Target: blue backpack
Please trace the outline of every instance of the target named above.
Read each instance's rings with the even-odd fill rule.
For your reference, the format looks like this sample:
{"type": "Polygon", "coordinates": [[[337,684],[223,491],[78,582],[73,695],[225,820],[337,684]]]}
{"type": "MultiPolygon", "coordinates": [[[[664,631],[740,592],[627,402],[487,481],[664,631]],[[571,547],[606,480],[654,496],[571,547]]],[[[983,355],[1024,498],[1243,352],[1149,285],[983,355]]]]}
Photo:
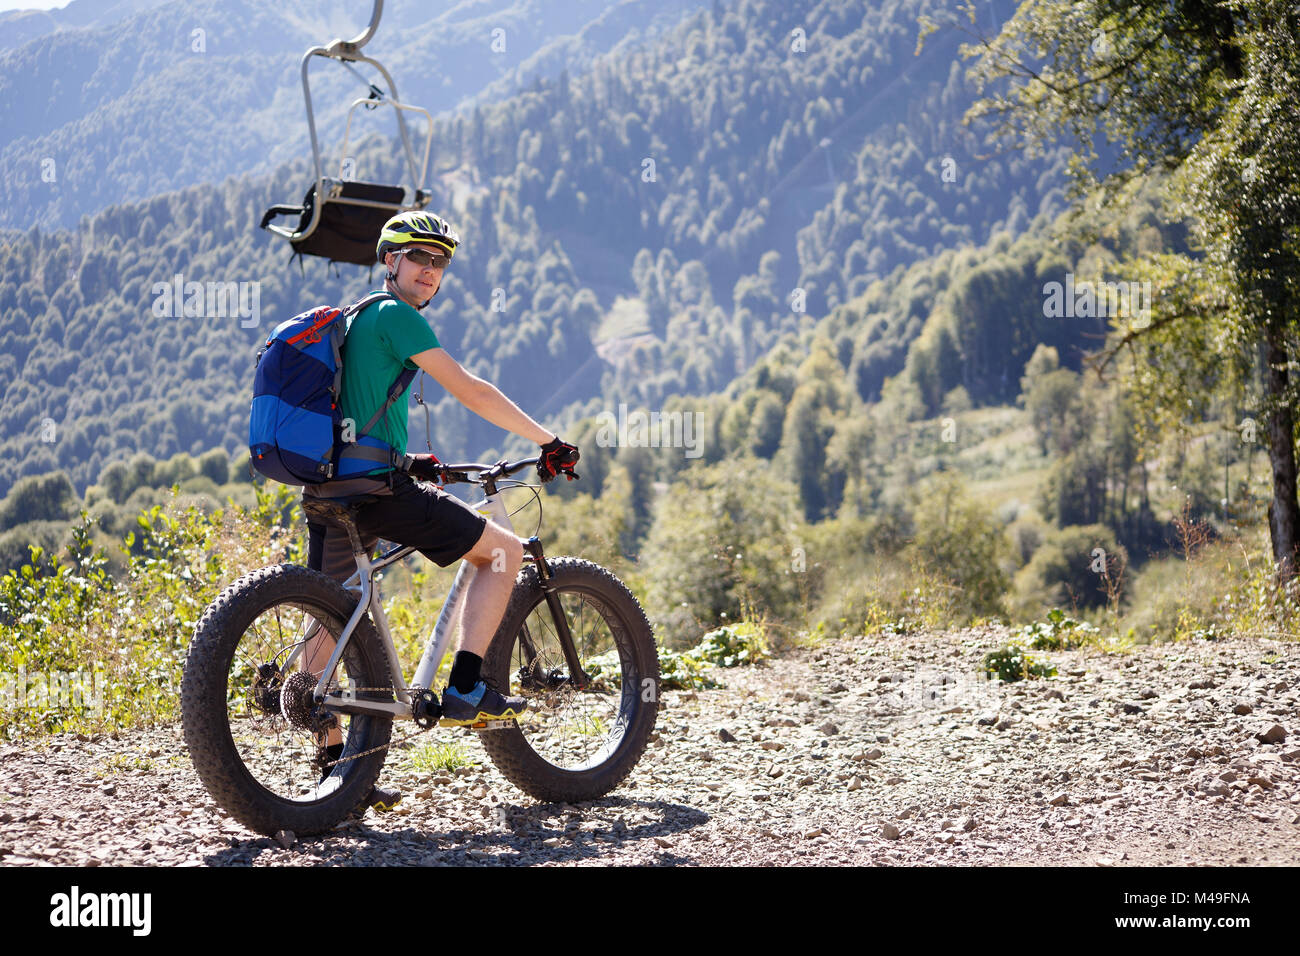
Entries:
{"type": "Polygon", "coordinates": [[[359,431],[343,418],[339,407],[342,373],[341,350],[350,319],[366,307],[392,295],[377,291],[344,309],[323,305],[277,325],[258,354],[249,425],[250,464],[268,478],[290,485],[312,485],[357,477],[384,465],[398,468],[405,454],[368,434],[408,388],[417,370],[405,368],[388,391],[386,402],[359,431]]]}

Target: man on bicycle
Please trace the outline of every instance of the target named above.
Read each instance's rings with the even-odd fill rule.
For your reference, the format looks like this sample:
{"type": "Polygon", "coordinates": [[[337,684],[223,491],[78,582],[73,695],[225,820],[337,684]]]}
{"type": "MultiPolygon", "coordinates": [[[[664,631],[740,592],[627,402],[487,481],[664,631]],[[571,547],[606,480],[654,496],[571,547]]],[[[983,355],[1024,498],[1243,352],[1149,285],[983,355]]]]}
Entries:
{"type": "MultiPolygon", "coordinates": [[[[403,369],[420,368],[478,416],[542,446],[538,472],[544,482],[563,472],[571,478],[578,451],[529,417],[491,383],[468,372],[441,347],[436,335],[420,314],[439,290],[442,276],[459,243],[459,237],[442,218],[429,212],[409,211],[393,216],[383,227],[376,253],[386,272],[384,289],[394,297],[372,304],[354,316],[343,346],[341,410],[345,418],[365,423],[384,405],[388,390],[403,369]]],[[[357,526],[364,546],[373,550],[379,538],[414,547],[443,568],[463,558],[472,568],[460,623],[461,640],[442,699],[442,726],[454,726],[518,716],[526,706],[525,698],[506,697],[480,679],[483,658],[504,614],[524,552],[521,539],[430,483],[439,479],[438,460],[432,455],[407,456],[401,469],[379,467],[367,478],[306,489],[305,493],[334,497],[362,493],[380,497],[357,512],[357,526]]],[[[309,566],[342,582],[356,570],[349,539],[343,530],[309,523],[309,566]]],[[[405,392],[369,433],[396,449],[406,448],[408,412],[405,392]]],[[[307,668],[319,673],[333,648],[331,641],[321,641],[308,652],[307,668]]],[[[369,803],[382,811],[396,803],[401,794],[377,788],[369,803]]],[[[329,760],[337,760],[342,752],[342,736],[336,727],[324,748],[329,760]]]]}

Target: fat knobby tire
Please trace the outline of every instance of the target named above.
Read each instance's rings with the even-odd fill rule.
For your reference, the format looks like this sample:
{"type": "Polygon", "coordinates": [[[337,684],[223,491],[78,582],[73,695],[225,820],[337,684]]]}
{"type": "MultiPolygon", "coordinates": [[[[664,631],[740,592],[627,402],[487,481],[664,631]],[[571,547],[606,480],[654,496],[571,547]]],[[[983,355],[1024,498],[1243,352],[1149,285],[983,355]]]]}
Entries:
{"type": "MultiPolygon", "coordinates": [[[[486,751],[500,772],[522,791],[538,799],[553,802],[572,802],[598,799],[625,781],[646,749],[656,721],[659,695],[659,663],[651,626],[637,599],[613,573],[591,562],[577,558],[561,557],[547,560],[554,587],[562,594],[579,594],[599,611],[618,644],[629,653],[635,671],[622,676],[625,683],[632,678],[636,693],[623,696],[621,717],[626,720],[627,732],[610,758],[589,770],[575,771],[553,766],[534,751],[519,726],[485,731],[479,735],[486,751]]],[[[536,567],[528,564],[520,573],[501,624],[484,659],[484,673],[500,687],[509,687],[512,650],[518,633],[533,610],[547,613],[536,567]]]]}
{"type": "MultiPolygon", "coordinates": [[[[243,765],[230,731],[226,686],[235,650],[250,625],[271,607],[290,604],[305,606],[334,635],[339,634],[356,605],[356,596],[323,574],[298,566],[287,564],[255,570],[224,589],[199,620],[189,648],[181,690],[184,737],[198,775],[216,802],[235,819],[255,832],[272,835],[283,829],[304,836],[328,831],[366,800],[383,766],[386,750],[341,764],[343,783],[330,797],[305,803],[286,799],[263,787],[243,765]]],[[[362,618],[349,642],[348,655],[354,666],[350,678],[363,687],[390,687],[389,669],[369,616],[362,618]]],[[[372,717],[352,717],[348,752],[359,752],[388,743],[391,732],[391,719],[372,717]]]]}

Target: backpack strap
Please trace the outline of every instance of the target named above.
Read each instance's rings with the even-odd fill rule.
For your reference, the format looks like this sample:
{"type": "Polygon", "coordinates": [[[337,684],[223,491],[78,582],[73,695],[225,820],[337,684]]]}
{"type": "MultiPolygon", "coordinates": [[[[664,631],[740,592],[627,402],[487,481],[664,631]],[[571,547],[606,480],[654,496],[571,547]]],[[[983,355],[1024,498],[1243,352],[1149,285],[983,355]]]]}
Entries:
{"type": "MultiPolygon", "coordinates": [[[[417,370],[403,369],[388,391],[386,401],[358,433],[359,437],[368,435],[371,431],[403,393],[412,381],[417,370]]],[[[366,308],[375,303],[387,299],[397,300],[395,296],[384,290],[373,291],[343,310],[346,325],[350,325],[350,320],[366,308]]],[[[339,387],[342,372],[341,341],[335,341],[336,394],[341,394],[339,387]]],[[[353,454],[348,457],[375,457],[371,455],[353,454]]]]}
{"type": "Polygon", "coordinates": [[[344,309],[344,315],[349,319],[363,310],[368,306],[384,299],[395,299],[395,296],[384,290],[378,290],[369,293],[361,299],[344,309]]]}
{"type": "MultiPolygon", "coordinates": [[[[393,468],[400,468],[405,454],[389,447],[381,448],[353,443],[341,449],[339,453],[339,459],[368,460],[377,462],[393,468]]],[[[383,417],[395,402],[399,400],[417,373],[416,369],[404,369],[392,386],[384,403],[357,434],[358,438],[368,436],[370,431],[383,417]]]]}
{"type": "Polygon", "coordinates": [[[405,456],[388,447],[382,448],[356,444],[352,444],[343,448],[339,453],[339,460],[346,458],[352,460],[373,461],[394,468],[400,468],[405,456]]]}
{"type": "Polygon", "coordinates": [[[390,388],[385,402],[375,413],[357,435],[366,436],[383,417],[395,402],[399,400],[414,378],[418,369],[404,369],[390,388]]]}
{"type": "MultiPolygon", "coordinates": [[[[380,290],[370,293],[342,310],[342,320],[333,324],[330,330],[330,345],[334,362],[334,373],[332,391],[335,403],[341,399],[343,366],[341,351],[351,319],[362,310],[370,305],[387,298],[396,298],[386,291],[380,290]]],[[[373,427],[377,419],[372,419],[362,433],[364,435],[373,427]]],[[[380,414],[386,411],[389,405],[385,405],[380,414]]]]}
{"type": "MultiPolygon", "coordinates": [[[[358,437],[365,437],[383,418],[389,410],[402,396],[413,380],[419,369],[403,369],[389,389],[385,401],[358,433],[358,437]]],[[[404,454],[392,449],[387,450],[355,444],[351,444],[340,452],[339,457],[374,461],[397,468],[404,454]]],[[[369,294],[343,311],[348,320],[373,303],[386,299],[396,299],[392,294],[385,291],[376,291],[369,294]]],[[[336,361],[336,366],[341,376],[342,364],[341,359],[336,361]]]]}

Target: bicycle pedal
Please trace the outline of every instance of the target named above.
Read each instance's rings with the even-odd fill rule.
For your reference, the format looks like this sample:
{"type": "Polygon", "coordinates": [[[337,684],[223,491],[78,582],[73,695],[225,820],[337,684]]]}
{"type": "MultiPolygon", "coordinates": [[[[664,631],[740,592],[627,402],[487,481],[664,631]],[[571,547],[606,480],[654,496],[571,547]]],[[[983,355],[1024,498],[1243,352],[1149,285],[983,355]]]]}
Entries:
{"type": "Polygon", "coordinates": [[[413,718],[416,725],[424,729],[429,729],[439,723],[442,711],[441,705],[436,695],[429,690],[422,690],[416,696],[412,705],[413,718]]]}
{"type": "Polygon", "coordinates": [[[489,721],[481,720],[473,722],[461,721],[447,718],[443,718],[438,722],[440,726],[446,728],[459,728],[475,730],[506,729],[515,725],[515,720],[509,719],[493,720],[489,721]]]}

